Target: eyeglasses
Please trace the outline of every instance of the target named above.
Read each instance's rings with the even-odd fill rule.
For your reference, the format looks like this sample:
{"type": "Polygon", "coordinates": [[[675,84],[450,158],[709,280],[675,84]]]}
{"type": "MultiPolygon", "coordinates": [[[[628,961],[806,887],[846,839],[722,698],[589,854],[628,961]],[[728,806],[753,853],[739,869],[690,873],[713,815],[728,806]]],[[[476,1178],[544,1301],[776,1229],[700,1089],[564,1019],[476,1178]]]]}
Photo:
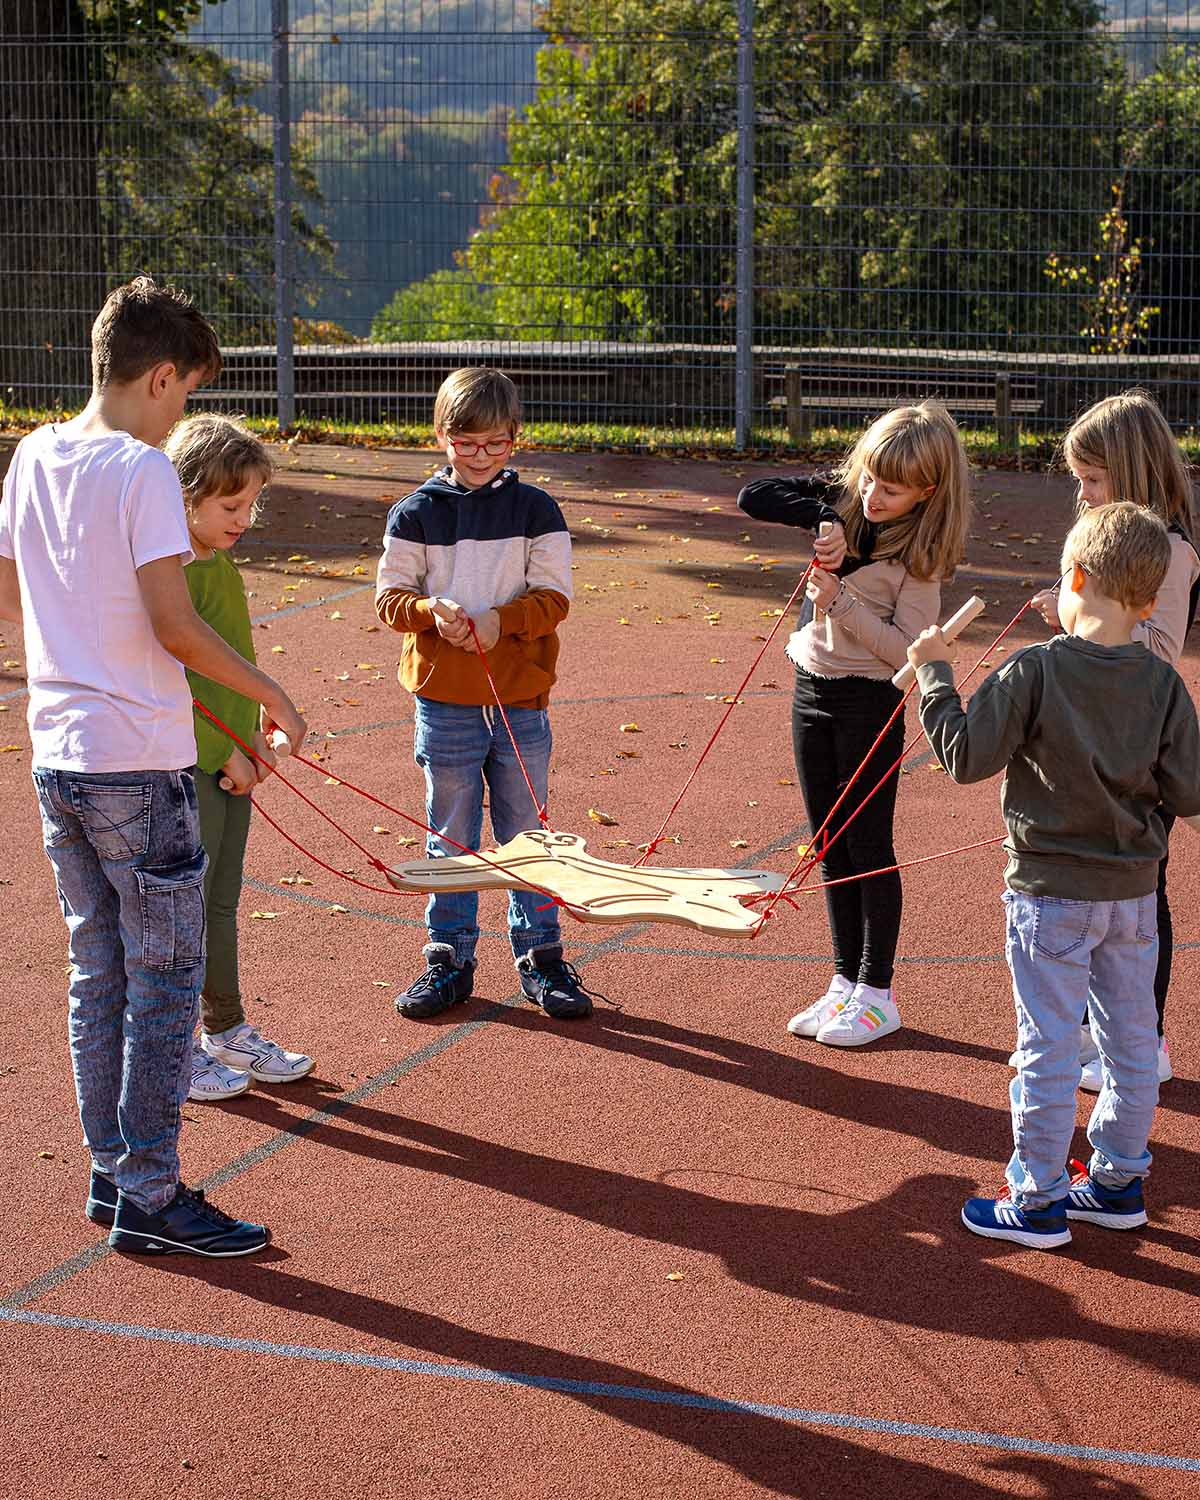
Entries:
{"type": "Polygon", "coordinates": [[[481,444],[450,437],[447,441],[457,455],[463,457],[474,457],[481,451],[492,457],[499,457],[508,452],[513,446],[513,438],[490,440],[481,444]]]}

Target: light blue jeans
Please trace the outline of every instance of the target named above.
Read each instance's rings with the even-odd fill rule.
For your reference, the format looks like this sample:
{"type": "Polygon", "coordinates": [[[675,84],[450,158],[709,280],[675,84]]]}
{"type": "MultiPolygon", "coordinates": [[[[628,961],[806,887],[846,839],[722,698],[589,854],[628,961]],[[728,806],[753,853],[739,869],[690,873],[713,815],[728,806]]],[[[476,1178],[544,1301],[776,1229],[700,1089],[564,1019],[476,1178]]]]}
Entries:
{"type": "MultiPolygon", "coordinates": [[[[539,827],[537,813],[498,708],[452,704],[415,697],[415,759],[426,777],[426,824],[461,845],[478,850],[482,834],[485,781],[488,791],[492,831],[496,844],[502,844],[519,833],[539,827]]],[[[473,960],[479,935],[477,892],[432,894],[425,910],[430,941],[451,946],[460,965],[473,960]]],[[[541,892],[511,891],[508,906],[509,937],[515,957],[561,941],[556,907],[541,892]]],[[[548,714],[545,710],[505,707],[539,803],[545,804],[552,738],[548,714]]],[[[426,850],[430,858],[460,854],[459,848],[427,835],[426,850]]]]}
{"type": "Polygon", "coordinates": [[[1086,1012],[1102,1064],[1102,1086],[1087,1128],[1093,1150],[1088,1169],[1100,1184],[1117,1188],[1148,1174],[1151,1158],[1147,1144],[1158,1097],[1157,1058],[1157,1017],[1154,990],[1157,949],[1156,894],[1116,901],[1083,901],[1033,896],[1010,890],[1003,895],[1007,910],[1006,956],[1012,973],[1017,1022],[1017,1071],[1010,1088],[1014,1150],[1005,1174],[1017,1207],[1039,1209],[1065,1196],[1070,1185],[1067,1164],[1075,1122],[1079,1064],[1079,1017],[1086,1012]]]}
{"type": "Polygon", "coordinates": [[[35,767],[33,773],[41,810],[44,837],[69,935],[69,1040],[83,1135],[96,1167],[114,1178],[119,1191],[147,1212],[155,1212],[173,1197],[179,1177],[178,1143],[182,1103],[189,1085],[191,1041],[205,961],[204,854],[200,841],[195,790],[191,771],[84,773],[35,767]]]}

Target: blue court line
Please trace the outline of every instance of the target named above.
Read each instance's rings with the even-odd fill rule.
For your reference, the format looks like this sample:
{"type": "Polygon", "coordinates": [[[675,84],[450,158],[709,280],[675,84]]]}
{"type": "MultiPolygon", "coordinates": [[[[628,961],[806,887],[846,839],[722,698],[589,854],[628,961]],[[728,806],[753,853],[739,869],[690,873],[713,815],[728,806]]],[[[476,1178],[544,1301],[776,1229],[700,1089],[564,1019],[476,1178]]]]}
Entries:
{"type": "Polygon", "coordinates": [[[485,1384],[523,1387],[574,1396],[626,1400],[731,1415],[754,1415],[787,1423],[914,1438],[1027,1454],[1147,1468],[1200,1473],[1200,1459],[1038,1440],[972,1429],[939,1426],[757,1402],[724,1399],[693,1392],[572,1379],[466,1365],[367,1354],[351,1351],[177,1330],[12,1309],[0,1308],[0,1321],[228,1352],[244,1353],[485,1384]]]}

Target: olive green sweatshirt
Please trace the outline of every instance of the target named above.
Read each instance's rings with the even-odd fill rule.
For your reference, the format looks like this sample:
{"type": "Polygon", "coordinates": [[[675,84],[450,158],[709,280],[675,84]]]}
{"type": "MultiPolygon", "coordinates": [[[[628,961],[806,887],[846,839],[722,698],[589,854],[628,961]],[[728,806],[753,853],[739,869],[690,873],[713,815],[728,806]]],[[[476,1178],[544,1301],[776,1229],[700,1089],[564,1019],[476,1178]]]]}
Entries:
{"type": "MultiPolygon", "coordinates": [[[[255,663],[251,624],[241,574],[226,553],[217,550],[211,558],[195,560],[185,566],[184,572],[192,602],[201,618],[248,661],[255,663]]],[[[188,669],[187,678],[194,699],[204,704],[247,744],[251,744],[259,725],[259,708],[255,702],[188,669]]],[[[213,774],[227,762],[235,743],[196,709],[194,715],[198,768],[213,774]]]]}
{"type": "Polygon", "coordinates": [[[1062,635],[1022,650],[986,678],[963,709],[948,662],[925,663],[918,668],[921,723],[942,765],[957,783],[978,782],[1004,770],[1000,806],[1008,829],[1006,882],[1010,888],[1033,895],[1082,900],[1119,900],[1153,893],[1167,840],[1157,807],[1180,816],[1200,813],[1200,736],[1195,708],[1177,671],[1138,643],[1107,647],[1078,637],[1062,635]]]}

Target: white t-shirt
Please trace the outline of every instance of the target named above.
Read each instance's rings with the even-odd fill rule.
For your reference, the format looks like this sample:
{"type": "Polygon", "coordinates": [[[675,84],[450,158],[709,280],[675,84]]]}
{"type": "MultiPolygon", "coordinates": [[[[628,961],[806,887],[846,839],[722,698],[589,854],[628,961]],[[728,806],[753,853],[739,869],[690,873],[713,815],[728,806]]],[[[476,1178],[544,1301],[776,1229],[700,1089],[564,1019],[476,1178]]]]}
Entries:
{"type": "Polygon", "coordinates": [[[15,559],[20,584],[29,688],[28,718],[35,766],[88,772],[175,770],[193,766],[196,756],[191,698],[183,665],[159,645],[139,590],[136,568],[158,559],[179,554],[184,564],[192,558],[179,480],[168,457],[126,433],[72,441],[51,425],[25,436],[14,452],[0,502],[0,554],[15,559]]]}

